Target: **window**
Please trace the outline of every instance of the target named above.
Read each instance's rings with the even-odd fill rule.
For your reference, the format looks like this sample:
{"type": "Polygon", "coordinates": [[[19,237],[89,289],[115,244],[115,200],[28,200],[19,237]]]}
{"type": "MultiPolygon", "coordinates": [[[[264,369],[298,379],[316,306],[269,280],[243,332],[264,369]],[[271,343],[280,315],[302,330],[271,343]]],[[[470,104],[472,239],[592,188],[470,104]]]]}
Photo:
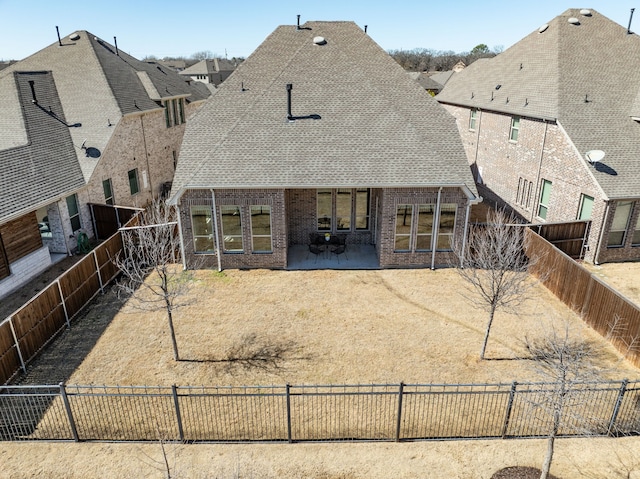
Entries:
{"type": "Polygon", "coordinates": [[[594,199],[593,197],[583,194],[582,194],[580,199],[580,203],[578,215],[578,220],[587,220],[591,219],[594,199]]]}
{"type": "Polygon", "coordinates": [[[133,170],[128,171],[128,176],[131,195],[137,194],[139,192],[138,173],[137,169],[133,169],[133,170]]]}
{"type": "Polygon", "coordinates": [[[635,227],[632,240],[632,246],[640,246],[640,216],[639,214],[635,227]]]}
{"type": "Polygon", "coordinates": [[[518,188],[516,196],[516,203],[528,209],[530,205],[531,186],[532,182],[528,181],[528,180],[521,177],[519,179],[518,188]]]}
{"type": "Polygon", "coordinates": [[[242,252],[244,248],[243,248],[242,225],[240,209],[238,206],[223,206],[220,208],[222,217],[221,221],[223,242],[223,247],[225,252],[242,252]]]}
{"type": "Polygon", "coordinates": [[[114,202],[112,190],[112,186],[111,179],[107,179],[102,182],[105,200],[105,204],[110,205],[114,205],[114,202]]]}
{"type": "Polygon", "coordinates": [[[608,247],[619,247],[624,245],[626,236],[626,232],[630,217],[633,203],[630,201],[617,201],[616,207],[612,223],[609,232],[608,243],[608,247]]]}
{"type": "Polygon", "coordinates": [[[355,226],[356,230],[369,230],[370,204],[369,198],[370,196],[370,190],[366,188],[356,189],[355,196],[355,226]]]}
{"type": "Polygon", "coordinates": [[[439,220],[439,224],[436,251],[448,251],[452,250],[452,243],[455,229],[457,204],[441,204],[439,220]]]}
{"type": "Polygon", "coordinates": [[[397,206],[396,215],[395,246],[395,251],[411,251],[411,237],[412,221],[413,205],[401,204],[397,206]]]}
{"type": "Polygon", "coordinates": [[[191,206],[190,210],[192,223],[192,230],[194,245],[194,253],[211,253],[215,251],[211,207],[207,206],[191,206]]]}
{"type": "Polygon", "coordinates": [[[368,230],[370,219],[370,189],[364,188],[355,189],[345,188],[339,189],[317,189],[317,223],[318,231],[339,231],[368,230]]]}
{"type": "Polygon", "coordinates": [[[71,227],[73,232],[78,231],[82,227],[81,223],[80,214],[76,193],[72,195],[67,197],[66,200],[69,216],[71,227]]]}
{"type": "Polygon", "coordinates": [[[416,251],[432,251],[432,235],[435,205],[431,204],[424,204],[422,205],[418,205],[417,230],[416,241],[416,251]]]}
{"type": "Polygon", "coordinates": [[[251,220],[252,248],[253,252],[272,252],[271,216],[271,206],[250,206],[251,220]]]}
{"type": "Polygon", "coordinates": [[[520,117],[514,116],[516,117],[512,117],[511,122],[510,134],[509,139],[513,142],[517,142],[519,133],[520,117]]]}
{"type": "Polygon", "coordinates": [[[165,122],[167,128],[185,123],[184,108],[184,98],[177,98],[179,99],[166,100],[162,102],[165,109],[165,122]]]}
{"type": "Polygon", "coordinates": [[[336,229],[339,231],[347,231],[351,230],[352,197],[352,189],[338,189],[336,196],[336,229]]]}
{"type": "Polygon", "coordinates": [[[477,114],[478,110],[474,108],[470,110],[469,126],[469,130],[475,131],[476,127],[477,119],[477,114]]]}
{"type": "Polygon", "coordinates": [[[552,182],[546,180],[542,180],[542,184],[539,204],[538,211],[538,217],[543,218],[541,219],[546,219],[549,206],[549,201],[551,193],[552,186],[552,182]]]}

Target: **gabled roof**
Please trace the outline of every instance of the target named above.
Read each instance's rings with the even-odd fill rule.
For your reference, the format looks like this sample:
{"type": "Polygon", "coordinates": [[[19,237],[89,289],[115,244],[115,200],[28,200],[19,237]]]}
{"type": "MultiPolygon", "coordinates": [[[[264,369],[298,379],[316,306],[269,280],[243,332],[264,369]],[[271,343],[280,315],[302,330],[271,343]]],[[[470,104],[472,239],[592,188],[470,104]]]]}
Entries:
{"type": "Polygon", "coordinates": [[[397,63],[353,22],[308,22],[299,30],[294,26],[280,26],[236,70],[187,124],[173,186],[173,201],[184,189],[192,188],[386,187],[457,185],[465,188],[469,195],[476,195],[476,190],[454,119],[414,81],[406,73],[397,63]],[[292,115],[298,119],[287,121],[287,84],[292,84],[292,115]],[[314,44],[314,36],[326,39],[324,44],[314,44]]]}
{"type": "Polygon", "coordinates": [[[585,163],[609,198],[640,197],[640,125],[631,118],[640,115],[640,40],[636,34],[628,34],[626,29],[593,10],[569,9],[494,58],[475,62],[458,74],[454,75],[437,98],[440,102],[460,105],[527,117],[558,121],[582,155],[591,150],[602,150],[606,155],[603,162],[594,166],[585,163]]]}
{"type": "Polygon", "coordinates": [[[427,72],[408,72],[409,77],[415,81],[426,90],[440,91],[443,87],[443,85],[434,80],[425,73],[427,72]]]}
{"type": "Polygon", "coordinates": [[[84,180],[72,141],[67,121],[58,94],[52,72],[38,72],[17,72],[0,79],[0,101],[3,105],[2,114],[6,114],[20,125],[24,136],[13,147],[4,142],[0,147],[0,163],[2,170],[0,177],[0,219],[2,223],[43,206],[63,196],[71,194],[84,186],[84,180]]]}
{"type": "Polygon", "coordinates": [[[202,60],[180,72],[181,75],[199,75],[215,73],[222,71],[231,71],[235,70],[236,66],[233,62],[225,59],[219,59],[216,58],[212,59],[208,59],[202,60]]]}
{"type": "MultiPolygon", "coordinates": [[[[4,80],[15,72],[26,71],[51,71],[65,115],[71,124],[79,125],[69,130],[74,143],[78,148],[84,141],[86,146],[103,152],[118,122],[124,115],[134,114],[161,108],[160,99],[184,96],[189,101],[201,101],[207,97],[207,90],[193,88],[174,71],[168,68],[139,61],[86,31],[79,31],[47,47],[0,72],[0,88],[4,80]]],[[[87,182],[97,163],[96,158],[87,158],[83,150],[78,150],[78,158],[87,182]]]]}

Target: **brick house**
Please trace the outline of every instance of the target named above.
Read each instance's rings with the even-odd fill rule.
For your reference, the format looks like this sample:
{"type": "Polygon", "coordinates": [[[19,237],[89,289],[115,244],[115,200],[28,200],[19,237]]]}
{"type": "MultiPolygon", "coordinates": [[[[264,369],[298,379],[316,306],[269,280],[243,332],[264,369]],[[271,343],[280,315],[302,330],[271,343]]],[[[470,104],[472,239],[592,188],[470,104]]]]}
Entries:
{"type": "Polygon", "coordinates": [[[40,270],[51,264],[51,254],[70,254],[77,248],[77,235],[83,231],[90,238],[95,235],[89,203],[129,206],[144,206],[151,198],[160,195],[172,180],[187,118],[210,94],[204,85],[190,85],[175,72],[160,66],[139,61],[86,31],[79,31],[0,71],[0,156],[3,168],[0,193],[0,297],[29,279],[34,273],[33,268],[20,267],[22,263],[37,263],[40,270]],[[15,231],[19,231],[21,247],[15,250],[15,231]]]}
{"type": "Polygon", "coordinates": [[[183,248],[186,267],[198,256],[211,266],[222,268],[287,268],[289,248],[308,244],[313,233],[345,236],[348,245],[374,245],[379,267],[431,267],[449,262],[451,238],[463,239],[471,204],[480,201],[453,118],[383,50],[353,22],[309,22],[302,27],[280,25],[218,89],[187,125],[170,201],[179,207],[183,248]]]}
{"type": "Polygon", "coordinates": [[[213,58],[215,59],[204,59],[185,69],[178,73],[183,76],[195,81],[215,86],[219,85],[231,75],[236,67],[235,62],[224,59],[213,58]]]}
{"type": "Polygon", "coordinates": [[[483,196],[509,205],[526,220],[534,223],[590,220],[590,231],[584,259],[595,263],[640,259],[640,171],[637,166],[640,155],[640,39],[625,28],[592,10],[569,9],[494,58],[478,60],[452,77],[436,99],[455,117],[469,161],[483,196]]]}

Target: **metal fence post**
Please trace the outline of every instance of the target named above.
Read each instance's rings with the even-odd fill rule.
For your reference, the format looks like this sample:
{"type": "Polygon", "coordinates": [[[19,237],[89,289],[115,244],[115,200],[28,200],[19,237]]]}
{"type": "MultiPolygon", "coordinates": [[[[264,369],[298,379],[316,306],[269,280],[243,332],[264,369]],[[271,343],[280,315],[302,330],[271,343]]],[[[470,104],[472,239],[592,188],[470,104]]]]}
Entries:
{"type": "Polygon", "coordinates": [[[56,284],[57,284],[64,312],[67,325],[67,329],[71,328],[70,327],[69,315],[68,314],[64,297],[63,293],[59,279],[56,279],[56,284]]]}
{"type": "Polygon", "coordinates": [[[13,322],[13,316],[9,317],[9,323],[12,334],[16,348],[23,372],[26,374],[26,367],[22,354],[14,327],[13,322]]]}
{"type": "Polygon", "coordinates": [[[179,436],[181,442],[184,442],[184,437],[183,426],[181,416],[177,391],[177,387],[175,384],[171,386],[172,388],[172,392],[177,421],[179,436]]]}
{"type": "Polygon", "coordinates": [[[79,443],[79,438],[75,422],[72,413],[69,401],[66,392],[65,386],[63,382],[59,383],[61,397],[63,401],[68,418],[71,430],[75,441],[79,443]]]}
{"type": "Polygon", "coordinates": [[[513,404],[516,391],[517,382],[515,381],[511,384],[511,388],[505,416],[505,419],[503,427],[502,436],[503,440],[506,437],[509,424],[513,404]]]}
{"type": "Polygon", "coordinates": [[[624,379],[622,382],[612,415],[608,428],[607,435],[611,435],[613,429],[615,425],[616,420],[627,388],[628,383],[628,379],[624,379]]]}
{"type": "Polygon", "coordinates": [[[403,399],[404,389],[404,384],[402,381],[399,386],[398,397],[398,406],[397,419],[396,428],[395,441],[398,442],[400,441],[401,424],[402,414],[403,399]]]}
{"type": "Polygon", "coordinates": [[[290,384],[286,383],[286,403],[287,425],[287,434],[288,442],[291,443],[293,442],[292,437],[291,410],[290,399],[290,384]]]}

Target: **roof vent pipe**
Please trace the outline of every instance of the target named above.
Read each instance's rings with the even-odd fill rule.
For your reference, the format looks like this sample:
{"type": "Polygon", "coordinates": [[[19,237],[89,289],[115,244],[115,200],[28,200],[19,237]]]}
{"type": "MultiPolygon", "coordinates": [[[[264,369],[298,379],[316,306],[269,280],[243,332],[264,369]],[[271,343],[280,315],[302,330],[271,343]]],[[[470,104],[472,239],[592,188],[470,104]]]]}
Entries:
{"type": "Polygon", "coordinates": [[[294,121],[294,118],[292,114],[291,102],[291,98],[292,84],[286,84],[287,96],[287,110],[288,114],[287,115],[287,119],[290,121],[294,121]]]}
{"type": "Polygon", "coordinates": [[[119,51],[118,49],[116,36],[114,36],[114,44],[116,51],[116,55],[120,56],[119,55],[119,51]]]}
{"type": "Polygon", "coordinates": [[[300,30],[300,16],[302,15],[297,15],[297,25],[296,30],[300,30]]]}
{"type": "Polygon", "coordinates": [[[364,25],[364,32],[367,33],[368,25],[364,25]]]}
{"type": "Polygon", "coordinates": [[[62,46],[61,39],[58,26],[56,26],[56,29],[58,38],[59,46],[62,46]]]}
{"type": "Polygon", "coordinates": [[[631,34],[632,33],[630,29],[631,27],[632,18],[634,13],[635,8],[631,8],[630,11],[630,17],[627,32],[627,34],[631,34]]]}

